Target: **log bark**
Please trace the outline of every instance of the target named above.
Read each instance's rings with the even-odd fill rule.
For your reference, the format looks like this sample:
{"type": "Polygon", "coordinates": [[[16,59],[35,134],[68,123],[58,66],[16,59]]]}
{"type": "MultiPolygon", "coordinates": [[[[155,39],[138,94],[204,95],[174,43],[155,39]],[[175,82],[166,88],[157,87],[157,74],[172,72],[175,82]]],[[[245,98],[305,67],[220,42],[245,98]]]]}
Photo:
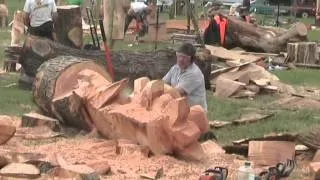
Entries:
{"type": "Polygon", "coordinates": [[[54,116],[63,122],[85,130],[91,130],[95,127],[101,134],[104,137],[112,139],[127,139],[145,146],[149,147],[154,154],[174,154],[187,158],[199,160],[203,154],[202,148],[198,142],[200,135],[208,131],[209,127],[205,111],[199,106],[194,106],[190,107],[186,97],[181,97],[177,90],[165,85],[161,80],[150,80],[144,77],[135,80],[134,92],[131,99],[127,92],[128,88],[128,80],[126,79],[112,83],[106,71],[96,63],[68,56],[62,56],[48,61],[41,65],[37,74],[34,86],[34,97],[37,104],[40,108],[54,116]],[[60,99],[60,106],[56,103],[60,99]]]}
{"type": "Polygon", "coordinates": [[[83,43],[83,41],[82,34],[83,36],[82,27],[81,10],[79,6],[73,5],[68,5],[66,6],[59,6],[57,7],[58,17],[56,21],[55,22],[55,34],[56,32],[58,42],[67,46],[73,47],[76,48],[81,48],[83,43]]]}
{"type": "Polygon", "coordinates": [[[287,58],[287,62],[299,63],[306,64],[318,64],[319,58],[317,50],[317,46],[316,42],[301,42],[297,43],[288,43],[287,46],[287,51],[288,53],[287,58]]]}
{"type": "MultiPolygon", "coordinates": [[[[153,52],[142,52],[120,51],[115,51],[111,52],[112,60],[115,76],[115,82],[124,78],[128,78],[131,86],[134,79],[144,76],[146,76],[151,79],[161,79],[176,62],[176,58],[175,51],[171,49],[164,49],[153,52]]],[[[20,53],[20,62],[26,74],[31,77],[35,77],[38,68],[41,64],[49,59],[59,56],[71,56],[93,60],[106,67],[105,51],[91,50],[80,50],[68,47],[56,42],[50,41],[50,40],[33,36],[28,36],[21,51],[17,50],[11,53],[20,53]]],[[[196,63],[200,68],[205,76],[206,83],[206,87],[210,88],[211,59],[205,60],[200,53],[197,57],[196,63]]]]}
{"type": "MultiPolygon", "coordinates": [[[[288,30],[266,27],[246,23],[246,22],[239,20],[234,17],[227,16],[220,13],[221,17],[225,18],[228,20],[226,36],[226,43],[225,47],[229,49],[235,47],[240,47],[247,51],[259,52],[274,53],[286,52],[286,47],[288,42],[306,40],[307,38],[307,30],[306,26],[302,23],[298,23],[293,26],[288,30]]],[[[210,38],[207,34],[204,38],[208,39],[210,38]]],[[[212,42],[213,45],[216,42],[212,42]]]]}

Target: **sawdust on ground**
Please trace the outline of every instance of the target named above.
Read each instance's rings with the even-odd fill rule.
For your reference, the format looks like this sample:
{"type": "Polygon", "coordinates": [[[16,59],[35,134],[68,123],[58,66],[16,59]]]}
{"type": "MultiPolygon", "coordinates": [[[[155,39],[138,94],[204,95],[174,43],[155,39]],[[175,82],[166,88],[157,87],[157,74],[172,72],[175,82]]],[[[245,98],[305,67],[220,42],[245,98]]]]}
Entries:
{"type": "Polygon", "coordinates": [[[237,159],[237,156],[225,154],[211,154],[199,162],[179,160],[171,156],[167,156],[163,155],[147,157],[140,155],[140,156],[135,153],[131,154],[125,154],[121,155],[117,154],[114,140],[109,140],[94,138],[89,138],[84,136],[71,139],[63,139],[57,142],[41,145],[23,146],[19,137],[15,137],[10,140],[8,144],[2,146],[3,150],[24,153],[44,154],[45,156],[44,160],[51,162],[53,164],[58,164],[56,157],[61,156],[70,164],[86,164],[88,165],[96,163],[107,162],[111,168],[111,173],[102,177],[102,179],[141,179],[139,175],[154,173],[161,168],[163,168],[163,179],[198,179],[200,174],[205,170],[216,166],[227,167],[230,173],[228,177],[235,177],[236,168],[239,168],[243,161],[237,159]]]}

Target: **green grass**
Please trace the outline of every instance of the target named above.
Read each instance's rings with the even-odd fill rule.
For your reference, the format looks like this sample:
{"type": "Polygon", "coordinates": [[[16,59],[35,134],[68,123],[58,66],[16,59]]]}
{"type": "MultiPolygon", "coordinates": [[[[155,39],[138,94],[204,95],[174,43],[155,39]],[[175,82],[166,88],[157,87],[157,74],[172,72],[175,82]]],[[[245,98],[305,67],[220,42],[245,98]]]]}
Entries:
{"type": "Polygon", "coordinates": [[[308,69],[301,68],[297,69],[288,71],[274,71],[273,73],[279,77],[280,77],[281,81],[286,83],[295,85],[304,86],[315,86],[320,87],[320,80],[319,82],[320,76],[320,71],[318,70],[312,69],[308,69]]]}
{"type": "Polygon", "coordinates": [[[25,113],[27,113],[35,109],[36,107],[32,100],[32,95],[31,91],[25,91],[18,88],[18,84],[17,82],[19,77],[18,74],[14,74],[9,73],[11,74],[1,74],[0,77],[0,95],[1,93],[0,100],[0,114],[5,115],[15,115],[19,116],[25,113]],[[8,86],[10,87],[5,87],[8,86]]]}

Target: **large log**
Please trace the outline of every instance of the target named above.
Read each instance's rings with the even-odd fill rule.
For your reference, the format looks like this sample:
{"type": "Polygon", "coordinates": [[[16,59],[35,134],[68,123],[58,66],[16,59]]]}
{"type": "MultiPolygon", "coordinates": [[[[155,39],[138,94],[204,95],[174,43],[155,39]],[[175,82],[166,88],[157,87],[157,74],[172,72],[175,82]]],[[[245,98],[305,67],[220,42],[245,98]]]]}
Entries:
{"type": "MultiPolygon", "coordinates": [[[[116,81],[125,78],[129,78],[130,84],[132,84],[133,80],[142,76],[146,76],[152,79],[159,79],[163,77],[176,62],[176,57],[174,49],[164,49],[162,50],[147,52],[117,51],[111,52],[112,60],[116,81]]],[[[31,77],[35,77],[38,68],[41,64],[49,59],[59,56],[72,56],[94,60],[100,64],[106,66],[105,52],[96,50],[81,50],[68,47],[56,42],[46,39],[33,36],[28,36],[26,39],[20,54],[20,62],[26,74],[31,77]]],[[[196,61],[204,74],[206,79],[206,87],[210,86],[210,81],[211,65],[210,58],[208,61],[204,61],[202,56],[197,56],[199,60],[196,61]]],[[[13,52],[7,52],[10,53],[17,53],[18,50],[13,52]]]]}
{"type": "Polygon", "coordinates": [[[128,86],[128,80],[124,79],[115,83],[111,83],[107,72],[100,66],[96,63],[68,56],[57,57],[46,62],[39,68],[34,85],[34,97],[39,107],[64,122],[85,130],[92,130],[94,127],[105,137],[113,139],[128,139],[150,148],[153,153],[158,154],[175,154],[183,157],[197,160],[202,157],[203,152],[198,140],[201,134],[205,133],[209,130],[209,126],[205,111],[199,106],[194,106],[190,107],[186,97],[181,97],[177,91],[169,86],[165,86],[163,81],[159,80],[150,80],[145,77],[135,80],[134,93],[131,98],[126,93],[128,86]],[[62,99],[59,106],[56,101],[62,99]]]}
{"type": "Polygon", "coordinates": [[[55,32],[57,36],[57,40],[64,45],[76,48],[81,48],[83,41],[82,35],[83,35],[82,29],[82,25],[81,10],[79,6],[73,5],[69,5],[65,6],[58,6],[57,9],[58,17],[56,21],[55,22],[55,32]]]}
{"type": "MultiPolygon", "coordinates": [[[[250,24],[231,16],[226,16],[220,13],[221,17],[225,18],[228,20],[226,36],[226,48],[240,47],[248,51],[274,53],[278,53],[286,51],[287,42],[306,40],[307,38],[307,30],[306,26],[302,23],[298,23],[292,26],[289,30],[285,30],[280,28],[275,28],[260,26],[254,24],[250,24]]],[[[204,39],[210,39],[208,33],[205,33],[204,39]]],[[[211,40],[212,44],[216,43],[211,40]]],[[[210,44],[210,42],[207,43],[210,44]]]]}

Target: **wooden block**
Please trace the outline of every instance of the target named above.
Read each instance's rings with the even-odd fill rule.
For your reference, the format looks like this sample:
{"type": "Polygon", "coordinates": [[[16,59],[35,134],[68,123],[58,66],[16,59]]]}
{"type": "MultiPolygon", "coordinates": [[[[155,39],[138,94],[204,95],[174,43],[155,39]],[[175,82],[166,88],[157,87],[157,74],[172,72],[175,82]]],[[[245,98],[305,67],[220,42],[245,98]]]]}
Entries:
{"type": "Polygon", "coordinates": [[[57,130],[58,127],[59,129],[59,121],[56,119],[51,118],[37,113],[27,113],[29,114],[24,114],[22,117],[22,121],[21,126],[24,127],[29,127],[42,126],[46,126],[53,130],[57,130]]]}
{"type": "Polygon", "coordinates": [[[150,108],[154,99],[159,97],[163,94],[164,90],[164,82],[160,80],[153,80],[149,82],[148,82],[146,86],[144,88],[142,92],[137,98],[137,100],[142,106],[147,108],[148,109],[150,108]]]}
{"type": "Polygon", "coordinates": [[[218,144],[211,140],[207,140],[209,141],[206,141],[202,143],[201,144],[203,150],[205,154],[222,154],[220,153],[224,154],[225,152],[225,150],[220,146],[218,144]]]}
{"type": "Polygon", "coordinates": [[[216,83],[216,87],[215,96],[220,97],[229,97],[231,96],[240,90],[244,88],[246,84],[240,82],[234,81],[228,79],[222,78],[218,78],[216,83]]]}
{"type": "Polygon", "coordinates": [[[209,49],[212,55],[223,59],[229,60],[233,60],[237,61],[244,60],[246,62],[254,62],[259,60],[260,58],[261,60],[261,56],[248,55],[244,55],[239,52],[231,51],[233,50],[228,50],[222,47],[218,47],[210,45],[205,45],[206,48],[209,49]]]}
{"type": "Polygon", "coordinates": [[[200,130],[196,124],[194,122],[190,121],[186,121],[185,123],[180,125],[177,127],[173,128],[171,132],[170,133],[173,137],[174,146],[180,149],[182,149],[188,146],[192,143],[199,139],[201,134],[200,130]]]}
{"type": "Polygon", "coordinates": [[[0,145],[5,143],[13,137],[16,131],[16,127],[14,126],[12,122],[8,121],[5,119],[0,119],[0,145]]]}
{"type": "Polygon", "coordinates": [[[197,106],[193,106],[190,108],[190,112],[187,118],[188,121],[192,121],[193,122],[197,125],[200,130],[202,134],[208,132],[210,128],[206,112],[204,110],[200,105],[195,105],[197,106]]]}
{"type": "Polygon", "coordinates": [[[1,176],[10,177],[21,178],[25,178],[34,179],[40,177],[40,170],[33,165],[29,164],[19,163],[11,163],[0,170],[0,174],[1,176]]]}
{"type": "Polygon", "coordinates": [[[135,79],[134,82],[134,95],[136,95],[142,92],[143,88],[147,85],[148,82],[150,82],[150,79],[147,77],[140,77],[142,78],[135,79]]]}
{"type": "Polygon", "coordinates": [[[123,80],[113,83],[109,85],[103,86],[98,88],[97,92],[94,97],[93,97],[88,100],[91,104],[94,107],[98,109],[102,108],[102,107],[107,105],[111,103],[115,98],[119,97],[120,93],[127,87],[128,83],[128,79],[123,79],[123,80]]]}
{"type": "Polygon", "coordinates": [[[288,159],[293,160],[295,156],[295,143],[291,142],[281,141],[250,141],[249,144],[249,149],[248,156],[250,161],[252,161],[255,166],[273,166],[280,162],[284,162],[288,159]]]}
{"type": "Polygon", "coordinates": [[[263,87],[267,86],[270,82],[270,80],[268,79],[263,78],[261,79],[252,80],[255,84],[261,87],[263,87]]]}
{"type": "Polygon", "coordinates": [[[184,124],[187,120],[188,115],[190,111],[190,107],[188,101],[186,97],[181,97],[183,98],[174,99],[174,100],[169,102],[165,109],[162,112],[169,116],[169,118],[166,127],[167,128],[169,129],[174,126],[179,126],[180,124],[184,124]]]}

